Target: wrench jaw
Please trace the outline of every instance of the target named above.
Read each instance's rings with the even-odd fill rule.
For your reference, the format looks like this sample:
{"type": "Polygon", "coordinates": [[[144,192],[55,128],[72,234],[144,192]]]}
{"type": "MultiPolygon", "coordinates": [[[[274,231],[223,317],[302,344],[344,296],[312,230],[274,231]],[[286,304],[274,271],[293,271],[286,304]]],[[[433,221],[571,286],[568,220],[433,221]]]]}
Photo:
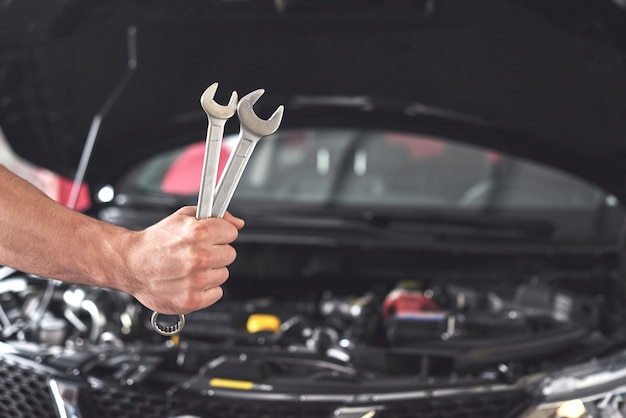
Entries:
{"type": "Polygon", "coordinates": [[[229,119],[235,114],[237,107],[238,95],[236,91],[232,92],[229,102],[226,106],[218,104],[214,99],[219,83],[215,82],[208,87],[201,96],[200,101],[201,105],[208,116],[225,120],[229,119]]]}
{"type": "Polygon", "coordinates": [[[281,123],[284,110],[284,106],[280,105],[268,120],[264,120],[258,117],[254,111],[253,106],[266,91],[263,89],[258,89],[248,94],[242,98],[237,106],[237,113],[243,130],[244,126],[246,131],[260,138],[276,132],[281,123]]]}

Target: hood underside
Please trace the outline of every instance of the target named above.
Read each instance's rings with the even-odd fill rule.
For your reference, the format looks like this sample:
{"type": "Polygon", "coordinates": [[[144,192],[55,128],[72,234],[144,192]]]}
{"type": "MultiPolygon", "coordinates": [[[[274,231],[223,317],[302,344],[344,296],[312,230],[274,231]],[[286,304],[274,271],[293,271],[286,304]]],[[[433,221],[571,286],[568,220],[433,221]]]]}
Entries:
{"type": "Polygon", "coordinates": [[[88,136],[98,132],[87,176],[88,182],[106,182],[107,171],[182,141],[202,140],[205,132],[199,128],[195,139],[163,134],[166,127],[192,120],[207,122],[199,104],[200,94],[214,81],[221,83],[216,100],[225,103],[233,89],[241,96],[260,87],[267,91],[262,100],[271,111],[278,104],[286,104],[283,126],[359,123],[418,130],[447,126],[474,132],[475,141],[556,165],[594,181],[621,198],[626,198],[626,81],[626,9],[616,1],[405,0],[279,1],[110,1],[94,3],[85,1],[18,0],[0,5],[0,126],[16,152],[32,162],[66,175],[74,175],[88,136]],[[352,101],[334,101],[330,111],[308,111],[303,104],[317,103],[311,97],[344,97],[352,101]]]}

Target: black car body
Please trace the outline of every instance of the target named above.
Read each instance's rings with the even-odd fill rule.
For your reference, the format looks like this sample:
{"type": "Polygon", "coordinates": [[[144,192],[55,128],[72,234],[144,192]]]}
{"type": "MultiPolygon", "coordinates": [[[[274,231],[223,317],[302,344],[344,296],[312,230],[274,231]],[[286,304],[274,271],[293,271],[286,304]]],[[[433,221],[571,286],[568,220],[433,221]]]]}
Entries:
{"type": "MultiPolygon", "coordinates": [[[[182,151],[203,139],[207,122],[197,100],[209,83],[220,82],[218,101],[226,102],[228,93],[266,89],[254,110],[266,118],[281,103],[286,109],[278,134],[263,140],[229,209],[246,219],[223,301],[189,316],[180,337],[164,338],[150,329],[149,312],[129,296],[108,290],[69,285],[5,269],[0,284],[0,320],[3,341],[0,352],[0,414],[9,417],[540,417],[626,416],[625,270],[623,232],[626,167],[626,9],[620,1],[443,0],[229,1],[106,1],[20,1],[0,5],[0,125],[16,152],[35,163],[88,184],[94,200],[88,214],[131,228],[143,228],[185,204],[195,204],[195,194],[168,192],[159,186],[182,151]],[[457,151],[433,164],[424,162],[442,149],[457,151]],[[419,162],[420,170],[408,171],[406,157],[419,162]],[[115,190],[110,199],[103,199],[102,190],[115,190]],[[367,177],[380,167],[381,177],[367,177]]],[[[228,123],[226,134],[234,139],[237,123],[228,123]]]]}

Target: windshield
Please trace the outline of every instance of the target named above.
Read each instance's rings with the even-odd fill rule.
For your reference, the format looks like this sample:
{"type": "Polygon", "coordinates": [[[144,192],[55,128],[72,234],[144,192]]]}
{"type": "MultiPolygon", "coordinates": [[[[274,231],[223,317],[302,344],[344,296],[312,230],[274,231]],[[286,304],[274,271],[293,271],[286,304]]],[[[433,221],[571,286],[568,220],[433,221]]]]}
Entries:
{"type": "MultiPolygon", "coordinates": [[[[259,142],[247,166],[232,202],[254,201],[280,204],[294,203],[316,206],[329,204],[412,208],[435,207],[478,209],[484,208],[509,209],[594,209],[610,200],[602,191],[582,180],[547,167],[487,149],[438,138],[397,132],[348,129],[315,129],[283,130],[259,142]]],[[[198,195],[204,148],[203,141],[153,157],[139,166],[123,183],[120,192],[146,192],[180,196],[198,195]]],[[[227,137],[224,142],[220,170],[224,167],[229,150],[233,148],[236,137],[227,137]]]]}

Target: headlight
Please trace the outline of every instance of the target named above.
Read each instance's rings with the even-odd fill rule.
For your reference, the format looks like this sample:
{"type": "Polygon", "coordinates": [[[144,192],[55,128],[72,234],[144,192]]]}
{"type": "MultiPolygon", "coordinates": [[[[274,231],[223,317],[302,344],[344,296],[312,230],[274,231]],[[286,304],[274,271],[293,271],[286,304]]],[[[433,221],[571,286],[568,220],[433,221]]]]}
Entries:
{"type": "Polygon", "coordinates": [[[626,351],[610,358],[594,361],[575,367],[565,369],[546,378],[539,384],[539,394],[543,399],[542,403],[521,415],[522,418],[626,418],[626,351]]]}

